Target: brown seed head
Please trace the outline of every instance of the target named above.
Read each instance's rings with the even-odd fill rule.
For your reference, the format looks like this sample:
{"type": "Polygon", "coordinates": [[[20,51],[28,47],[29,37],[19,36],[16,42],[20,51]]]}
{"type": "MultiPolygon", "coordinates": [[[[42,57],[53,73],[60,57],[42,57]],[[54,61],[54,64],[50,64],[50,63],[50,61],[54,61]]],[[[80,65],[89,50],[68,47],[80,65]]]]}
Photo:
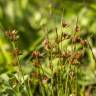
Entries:
{"type": "Polygon", "coordinates": [[[67,58],[71,56],[71,53],[69,52],[63,52],[62,55],[63,58],[67,58]]]}
{"type": "Polygon", "coordinates": [[[71,36],[66,33],[63,33],[63,38],[65,39],[67,39],[71,36]]]}
{"type": "Polygon", "coordinates": [[[44,84],[48,82],[49,79],[48,76],[43,76],[42,80],[43,79],[42,81],[44,84]]]}
{"type": "Polygon", "coordinates": [[[33,57],[40,57],[40,52],[38,51],[33,51],[32,54],[33,57]]]}
{"type": "Polygon", "coordinates": [[[13,51],[13,56],[16,56],[21,55],[21,51],[17,48],[13,51]]]}
{"type": "Polygon", "coordinates": [[[47,39],[45,39],[42,43],[43,46],[45,46],[49,44],[49,40],[47,39]]]}
{"type": "Polygon", "coordinates": [[[33,66],[37,68],[39,68],[41,64],[40,61],[41,60],[36,60],[33,62],[33,66]]]}
{"type": "Polygon", "coordinates": [[[42,43],[42,44],[46,51],[47,50],[48,50],[52,48],[52,46],[48,39],[45,39],[42,43]]]}
{"type": "Polygon", "coordinates": [[[76,59],[80,59],[81,55],[82,55],[81,52],[77,51],[79,52],[75,52],[74,55],[75,60],[76,59]]]}
{"type": "Polygon", "coordinates": [[[81,40],[80,42],[82,46],[86,46],[88,44],[87,40],[81,40]]]}
{"type": "Polygon", "coordinates": [[[72,58],[69,60],[69,64],[70,64],[74,65],[79,63],[80,62],[76,59],[72,58]]]}
{"type": "Polygon", "coordinates": [[[62,21],[62,26],[64,29],[67,25],[68,24],[64,21],[62,21]]]}
{"type": "Polygon", "coordinates": [[[72,37],[72,41],[73,43],[80,42],[80,37],[76,35],[72,37]]]}
{"type": "Polygon", "coordinates": [[[16,30],[12,30],[14,31],[9,31],[5,32],[5,34],[10,40],[14,42],[18,40],[19,39],[19,35],[18,35],[16,30]]]}
{"type": "Polygon", "coordinates": [[[35,78],[39,78],[40,74],[37,72],[32,72],[31,76],[35,78]]]}
{"type": "Polygon", "coordinates": [[[80,27],[77,25],[76,24],[75,32],[79,32],[80,31],[80,27]]]}

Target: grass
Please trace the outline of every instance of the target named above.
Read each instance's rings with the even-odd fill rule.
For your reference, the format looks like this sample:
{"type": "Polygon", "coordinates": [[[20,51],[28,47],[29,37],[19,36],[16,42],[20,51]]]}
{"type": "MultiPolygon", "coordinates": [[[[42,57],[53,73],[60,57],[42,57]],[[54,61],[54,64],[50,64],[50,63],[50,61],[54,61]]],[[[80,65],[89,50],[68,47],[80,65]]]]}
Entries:
{"type": "MultiPolygon", "coordinates": [[[[86,68],[84,65],[85,62],[84,59],[89,58],[85,55],[87,54],[86,51],[87,49],[91,51],[93,59],[96,65],[96,60],[92,51],[91,45],[87,39],[83,39],[78,33],[80,33],[80,27],[78,24],[78,20],[77,20],[73,33],[64,32],[64,30],[68,27],[66,22],[62,20],[61,21],[61,34],[58,33],[58,28],[53,29],[55,37],[51,40],[48,35],[46,37],[42,43],[41,46],[43,46],[39,49],[34,50],[31,54],[31,60],[30,58],[31,66],[31,70],[29,73],[25,73],[23,69],[24,69],[23,66],[24,66],[20,60],[20,55],[23,54],[19,49],[17,45],[18,45],[19,38],[18,34],[15,30],[6,32],[6,34],[5,34],[10,41],[12,46],[11,55],[16,59],[15,63],[15,67],[16,67],[15,73],[11,73],[11,76],[9,76],[9,79],[6,84],[6,82],[0,81],[2,83],[2,87],[6,86],[6,88],[0,92],[0,96],[92,96],[96,96],[91,94],[95,93],[94,91],[95,89],[96,91],[94,82],[91,84],[82,85],[82,83],[80,83],[85,76],[82,70],[85,68],[85,72],[86,72],[86,68]],[[65,43],[67,42],[68,44],[66,45],[65,43]]],[[[6,74],[5,77],[7,78],[6,74]]],[[[92,73],[93,74],[95,71],[92,73]]]]}

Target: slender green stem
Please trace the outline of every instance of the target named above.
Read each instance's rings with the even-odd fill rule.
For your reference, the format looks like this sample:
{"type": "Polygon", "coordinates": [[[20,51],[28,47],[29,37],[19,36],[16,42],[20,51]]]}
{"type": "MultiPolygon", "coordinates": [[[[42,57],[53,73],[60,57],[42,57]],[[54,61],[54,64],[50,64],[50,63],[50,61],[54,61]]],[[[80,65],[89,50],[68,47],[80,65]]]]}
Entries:
{"type": "Polygon", "coordinates": [[[28,82],[29,92],[30,96],[34,96],[32,94],[30,83],[30,78],[28,78],[28,82]]]}
{"type": "MultiPolygon", "coordinates": [[[[31,96],[29,94],[29,90],[28,92],[27,88],[24,78],[24,74],[22,68],[22,67],[19,61],[19,58],[16,54],[16,58],[19,70],[22,76],[24,84],[26,88],[27,94],[27,96],[31,96]]],[[[12,42],[13,49],[15,50],[16,48],[15,44],[12,42]]]]}
{"type": "Polygon", "coordinates": [[[65,85],[65,96],[69,96],[68,95],[69,91],[68,93],[69,89],[68,85],[69,77],[70,66],[69,64],[67,71],[67,75],[65,85]]]}

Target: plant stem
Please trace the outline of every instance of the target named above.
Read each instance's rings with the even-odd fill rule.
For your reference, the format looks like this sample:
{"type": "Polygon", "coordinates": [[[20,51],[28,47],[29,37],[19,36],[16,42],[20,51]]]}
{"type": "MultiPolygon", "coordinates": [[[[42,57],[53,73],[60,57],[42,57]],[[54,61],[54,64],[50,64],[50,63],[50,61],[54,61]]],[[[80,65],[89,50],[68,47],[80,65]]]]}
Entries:
{"type": "MultiPolygon", "coordinates": [[[[29,90],[28,92],[27,88],[24,78],[24,74],[22,68],[22,67],[19,61],[19,58],[16,54],[16,58],[19,70],[22,76],[25,88],[26,88],[26,90],[27,94],[26,92],[27,96],[31,96],[29,94],[29,90]]],[[[15,50],[16,48],[15,44],[12,42],[13,49],[15,50]]]]}

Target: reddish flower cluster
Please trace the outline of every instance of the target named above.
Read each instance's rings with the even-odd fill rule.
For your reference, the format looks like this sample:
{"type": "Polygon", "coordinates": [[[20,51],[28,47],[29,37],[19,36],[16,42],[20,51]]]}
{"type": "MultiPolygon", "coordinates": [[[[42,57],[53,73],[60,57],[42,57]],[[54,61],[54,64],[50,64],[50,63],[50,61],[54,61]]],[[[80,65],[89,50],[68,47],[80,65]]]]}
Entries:
{"type": "Polygon", "coordinates": [[[32,54],[33,57],[40,57],[40,52],[38,51],[33,51],[32,54]]]}
{"type": "Polygon", "coordinates": [[[20,50],[17,48],[13,51],[12,55],[15,56],[17,56],[22,54],[20,50]]]}
{"type": "Polygon", "coordinates": [[[52,46],[48,39],[45,39],[42,43],[42,44],[46,51],[47,50],[48,50],[52,48],[52,46]]]}
{"type": "Polygon", "coordinates": [[[69,64],[78,64],[80,60],[80,59],[83,55],[84,52],[81,50],[82,51],[78,51],[71,54],[71,58],[69,60],[69,64]]]}
{"type": "Polygon", "coordinates": [[[12,31],[5,32],[5,34],[10,40],[14,42],[18,40],[19,39],[19,35],[17,35],[17,31],[14,30],[12,31]]]}
{"type": "Polygon", "coordinates": [[[37,67],[38,68],[39,68],[41,64],[40,61],[39,56],[40,58],[40,52],[38,51],[33,51],[32,56],[35,57],[33,64],[33,66],[37,67]],[[36,59],[36,60],[35,61],[35,59],[36,59]]]}

